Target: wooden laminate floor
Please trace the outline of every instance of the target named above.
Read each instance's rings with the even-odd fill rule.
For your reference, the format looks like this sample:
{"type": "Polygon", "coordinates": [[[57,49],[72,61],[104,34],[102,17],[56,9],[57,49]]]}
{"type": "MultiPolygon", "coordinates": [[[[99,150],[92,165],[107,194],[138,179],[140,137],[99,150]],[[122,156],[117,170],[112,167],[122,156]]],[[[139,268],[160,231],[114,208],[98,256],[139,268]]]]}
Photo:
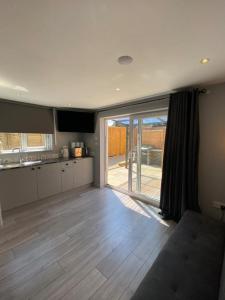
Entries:
{"type": "Polygon", "coordinates": [[[87,188],[82,190],[72,191],[30,204],[11,211],[4,215],[4,227],[0,229],[0,299],[49,299],[75,299],[79,300],[90,299],[100,300],[105,299],[130,299],[144,276],[154,261],[172,231],[174,224],[162,222],[155,209],[142,203],[132,199],[128,196],[107,188],[103,189],[87,188]]]}

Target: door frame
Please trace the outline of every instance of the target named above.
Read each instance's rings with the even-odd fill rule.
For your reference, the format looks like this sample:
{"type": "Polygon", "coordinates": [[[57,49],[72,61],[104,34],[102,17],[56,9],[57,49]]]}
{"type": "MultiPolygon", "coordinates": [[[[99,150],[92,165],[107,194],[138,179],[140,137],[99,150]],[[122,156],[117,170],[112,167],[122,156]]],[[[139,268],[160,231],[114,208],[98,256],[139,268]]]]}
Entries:
{"type": "MultiPolygon", "coordinates": [[[[105,151],[104,160],[104,181],[105,179],[104,186],[105,186],[128,195],[136,199],[159,208],[159,201],[156,200],[146,195],[136,192],[132,192],[132,167],[133,169],[132,162],[133,138],[133,120],[138,118],[138,136],[137,138],[140,145],[142,144],[141,138],[142,134],[142,122],[140,122],[141,118],[149,117],[149,114],[156,112],[167,112],[168,114],[168,109],[162,108],[164,109],[149,110],[149,111],[131,114],[127,114],[105,117],[103,118],[104,124],[104,147],[105,151]],[[108,130],[107,121],[113,119],[118,118],[122,118],[127,116],[130,120],[129,129],[129,135],[128,142],[129,140],[128,153],[128,165],[129,163],[128,172],[128,190],[127,190],[108,184],[107,179],[108,181],[108,130]]],[[[141,172],[141,164],[139,164],[140,170],[138,171],[139,175],[137,179],[139,182],[139,186],[140,188],[141,172]]],[[[139,147],[139,161],[141,154],[141,147],[139,147]]]]}

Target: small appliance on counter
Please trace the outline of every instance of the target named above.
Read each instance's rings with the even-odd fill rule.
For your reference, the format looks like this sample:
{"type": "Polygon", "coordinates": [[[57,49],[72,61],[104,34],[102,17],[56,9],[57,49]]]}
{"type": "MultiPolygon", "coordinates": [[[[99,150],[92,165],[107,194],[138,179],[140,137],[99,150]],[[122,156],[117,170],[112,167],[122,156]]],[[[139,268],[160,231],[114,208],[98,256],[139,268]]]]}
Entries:
{"type": "Polygon", "coordinates": [[[74,150],[73,154],[75,158],[78,158],[83,156],[82,153],[83,155],[82,151],[82,148],[80,147],[75,147],[74,150]]]}
{"type": "Polygon", "coordinates": [[[68,146],[63,146],[62,151],[62,157],[65,158],[69,158],[69,151],[68,146]]]}
{"type": "Polygon", "coordinates": [[[88,156],[88,149],[89,148],[85,147],[84,142],[72,142],[71,145],[71,156],[76,158],[88,156]]]}

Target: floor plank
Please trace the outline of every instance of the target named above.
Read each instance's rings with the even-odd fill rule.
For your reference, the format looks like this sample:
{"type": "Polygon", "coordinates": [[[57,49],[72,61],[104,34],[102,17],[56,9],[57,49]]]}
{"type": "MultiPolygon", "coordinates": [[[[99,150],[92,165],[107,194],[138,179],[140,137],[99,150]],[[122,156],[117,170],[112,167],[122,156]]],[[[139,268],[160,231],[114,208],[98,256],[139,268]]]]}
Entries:
{"type": "Polygon", "coordinates": [[[33,299],[37,300],[78,299],[117,299],[124,300],[130,298],[153,263],[159,252],[173,231],[174,223],[162,221],[156,209],[119,192],[108,188],[100,189],[90,187],[84,189],[74,190],[11,210],[3,215],[5,225],[0,230],[0,299],[33,299]]]}
{"type": "Polygon", "coordinates": [[[100,300],[104,300],[102,299],[108,300],[108,299],[112,300],[119,299],[123,292],[128,286],[131,281],[137,273],[140,268],[141,268],[142,264],[142,263],[135,255],[131,254],[130,254],[126,260],[124,262],[113,274],[101,287],[94,295],[91,299],[100,300]]]}
{"type": "Polygon", "coordinates": [[[30,277],[29,280],[24,281],[23,284],[19,283],[11,288],[7,289],[4,294],[1,294],[1,299],[5,299],[3,300],[10,299],[21,300],[30,298],[32,295],[37,293],[53,281],[58,277],[64,273],[64,272],[60,266],[56,263],[55,263],[42,270],[33,276],[30,277]]]}
{"type": "Polygon", "coordinates": [[[84,279],[80,281],[78,285],[77,285],[68,292],[62,299],[68,300],[73,299],[77,299],[88,300],[100,287],[106,280],[106,278],[96,269],[95,269],[87,275],[84,279]]]}

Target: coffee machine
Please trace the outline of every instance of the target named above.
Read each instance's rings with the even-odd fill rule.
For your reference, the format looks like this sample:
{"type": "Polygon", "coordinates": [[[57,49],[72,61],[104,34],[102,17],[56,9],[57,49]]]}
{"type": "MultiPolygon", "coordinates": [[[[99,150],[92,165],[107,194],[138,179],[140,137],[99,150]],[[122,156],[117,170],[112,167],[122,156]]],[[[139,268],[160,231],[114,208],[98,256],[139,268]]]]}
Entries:
{"type": "Polygon", "coordinates": [[[89,152],[88,154],[88,149],[89,148],[85,147],[84,142],[72,142],[71,145],[71,156],[75,158],[85,157],[88,156],[89,152]]]}

